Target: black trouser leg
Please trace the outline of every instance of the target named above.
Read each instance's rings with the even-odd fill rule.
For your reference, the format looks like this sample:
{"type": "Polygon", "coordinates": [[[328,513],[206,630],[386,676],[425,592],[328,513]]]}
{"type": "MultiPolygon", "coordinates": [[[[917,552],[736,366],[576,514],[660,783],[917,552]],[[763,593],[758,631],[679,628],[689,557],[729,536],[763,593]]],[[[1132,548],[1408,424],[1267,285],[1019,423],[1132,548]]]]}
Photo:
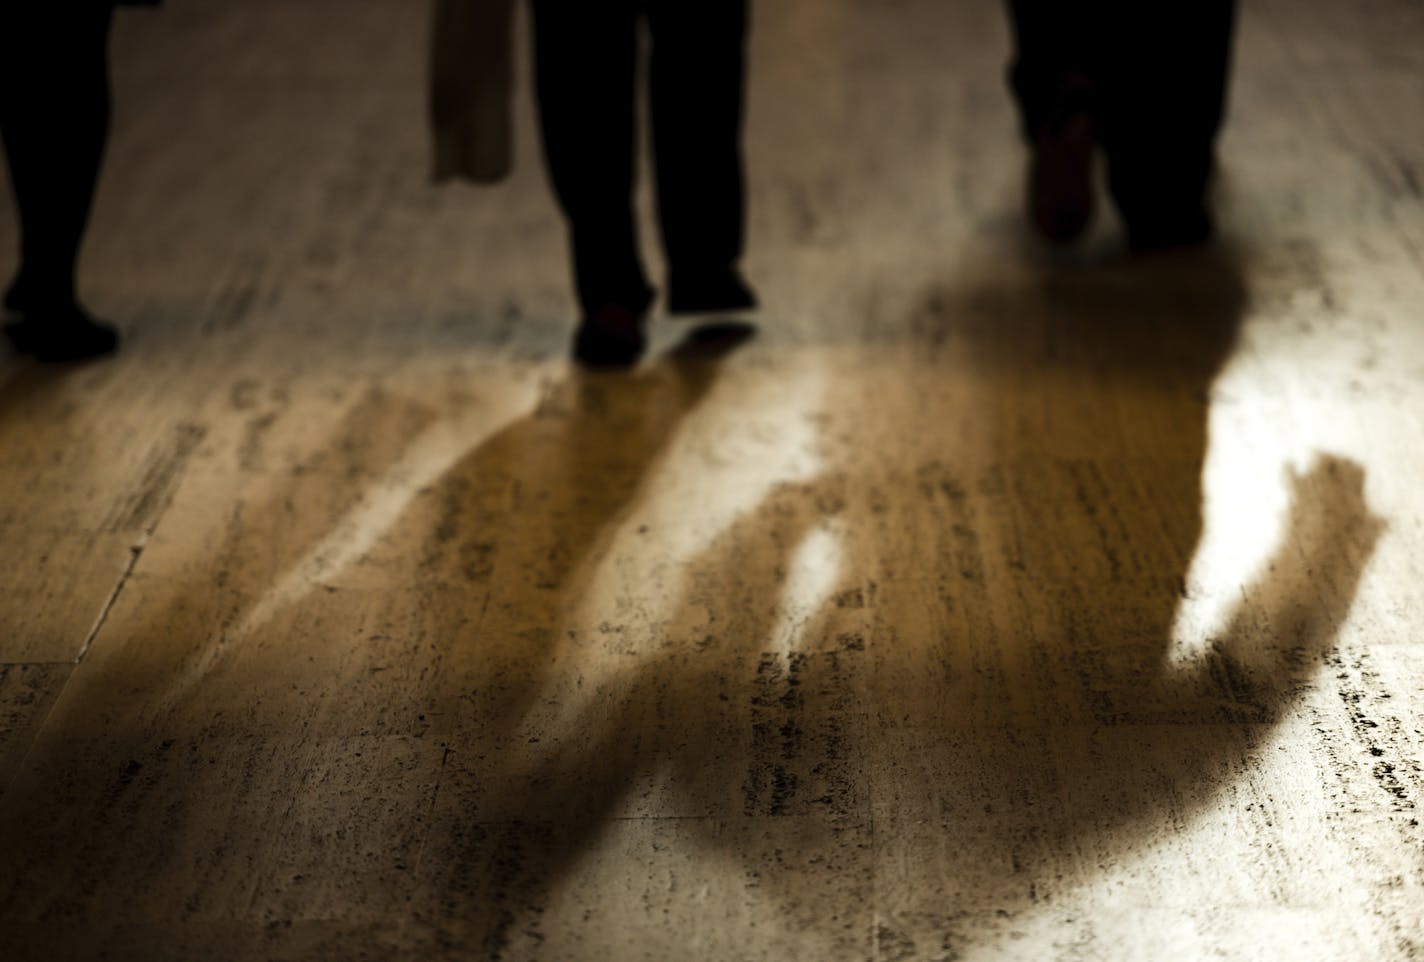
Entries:
{"type": "Polygon", "coordinates": [[[53,305],[74,302],[78,252],[89,217],[109,128],[110,100],[108,68],[108,38],[113,6],[106,0],[81,0],[71,3],[15,3],[0,16],[0,123],[21,230],[21,267],[15,297],[31,304],[53,305]]]}
{"type": "Polygon", "coordinates": [[[1091,115],[1094,134],[1107,153],[1110,190],[1134,237],[1146,246],[1201,238],[1210,228],[1204,200],[1214,161],[1215,140],[1223,119],[1229,75],[1235,11],[1235,0],[1169,0],[1148,4],[1130,0],[1009,0],[1017,50],[1010,77],[1030,140],[1069,112],[1085,108],[1091,115]]]}
{"type": "Polygon", "coordinates": [[[1205,197],[1214,164],[1216,138],[1223,121],[1229,78],[1235,14],[1234,0],[1177,0],[1154,4],[1115,4],[1110,33],[1114,55],[1109,63],[1100,112],[1099,135],[1108,155],[1109,183],[1114,199],[1131,229],[1198,217],[1206,230],[1205,197]]]}
{"type": "Polygon", "coordinates": [[[652,297],[639,256],[633,201],[636,166],[635,95],[638,41],[638,12],[633,0],[532,0],[536,57],[536,87],[545,155],[552,187],[568,224],[578,299],[585,316],[611,304],[642,313],[652,297]]]}
{"type": "Polygon", "coordinates": [[[674,310],[684,281],[693,286],[725,280],[734,273],[743,251],[745,228],[745,191],[741,145],[744,105],[748,8],[745,0],[647,0],[647,14],[652,42],[650,70],[650,104],[660,227],[674,288],[669,299],[674,310]]]}
{"type": "Polygon", "coordinates": [[[1019,108],[1021,123],[1025,136],[1030,141],[1067,114],[1079,110],[1091,110],[1093,93],[1100,64],[1100,4],[1054,0],[1008,0],[1015,52],[1009,71],[1009,81],[1019,108]]]}

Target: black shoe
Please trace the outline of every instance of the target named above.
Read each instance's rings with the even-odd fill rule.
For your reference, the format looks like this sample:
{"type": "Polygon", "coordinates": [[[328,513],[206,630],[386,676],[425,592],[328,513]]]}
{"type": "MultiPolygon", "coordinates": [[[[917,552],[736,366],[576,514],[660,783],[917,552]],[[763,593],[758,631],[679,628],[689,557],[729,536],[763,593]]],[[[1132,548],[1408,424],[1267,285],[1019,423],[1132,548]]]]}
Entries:
{"type": "Polygon", "coordinates": [[[576,333],[573,351],[576,361],[591,367],[628,367],[636,363],[646,349],[645,319],[643,314],[614,303],[604,306],[583,319],[576,333]]]}
{"type": "Polygon", "coordinates": [[[1139,212],[1127,221],[1129,246],[1135,253],[1146,253],[1174,250],[1202,245],[1211,239],[1214,231],[1212,220],[1203,203],[1192,203],[1145,213],[1139,212]]]}
{"type": "Polygon", "coordinates": [[[3,331],[17,352],[30,355],[43,362],[57,363],[83,361],[112,354],[119,347],[120,338],[116,328],[96,321],[75,304],[56,310],[36,311],[32,305],[26,305],[21,320],[5,325],[3,331]]]}
{"type": "Polygon", "coordinates": [[[24,274],[18,274],[7,289],[3,299],[3,307],[7,312],[22,313],[26,311],[29,298],[28,293],[29,287],[24,274]]]}
{"type": "Polygon", "coordinates": [[[733,267],[727,267],[714,272],[699,272],[674,271],[669,276],[667,309],[670,314],[697,314],[723,313],[751,310],[757,306],[756,296],[733,267]]]}
{"type": "Polygon", "coordinates": [[[1095,208],[1093,165],[1095,142],[1091,115],[1084,110],[1065,115],[1035,136],[1028,178],[1028,204],[1030,218],[1041,235],[1055,244],[1067,244],[1079,238],[1090,224],[1095,208]]]}

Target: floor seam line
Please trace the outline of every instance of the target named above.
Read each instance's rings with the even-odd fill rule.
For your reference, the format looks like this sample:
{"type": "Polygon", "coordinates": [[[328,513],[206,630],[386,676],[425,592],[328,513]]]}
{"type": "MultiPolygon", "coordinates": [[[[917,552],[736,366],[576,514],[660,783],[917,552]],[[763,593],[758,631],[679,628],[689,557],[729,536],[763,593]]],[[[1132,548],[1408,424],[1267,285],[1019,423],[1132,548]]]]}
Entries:
{"type": "Polygon", "coordinates": [[[81,664],[106,623],[120,595],[133,573],[147,545],[152,531],[145,531],[137,541],[129,546],[129,559],[85,640],[72,662],[76,666],[81,664]]]}

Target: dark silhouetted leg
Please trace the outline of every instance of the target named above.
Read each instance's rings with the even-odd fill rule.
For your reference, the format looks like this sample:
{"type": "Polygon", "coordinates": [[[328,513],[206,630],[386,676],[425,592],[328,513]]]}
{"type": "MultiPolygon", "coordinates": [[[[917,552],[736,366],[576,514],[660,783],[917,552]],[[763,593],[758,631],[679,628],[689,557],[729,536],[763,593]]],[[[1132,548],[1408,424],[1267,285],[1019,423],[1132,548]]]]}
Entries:
{"type": "Polygon", "coordinates": [[[67,360],[107,353],[117,345],[117,333],[92,321],[77,304],[75,273],[80,246],[89,217],[108,132],[110,103],[107,46],[113,6],[106,0],[83,0],[70,4],[15,4],[0,15],[0,122],[21,229],[21,267],[5,298],[5,307],[23,314],[23,321],[7,329],[17,346],[44,359],[67,360]]]}
{"type": "Polygon", "coordinates": [[[1124,218],[1133,247],[1151,249],[1201,242],[1212,230],[1205,197],[1214,162],[1215,137],[1222,123],[1229,72],[1235,7],[1234,0],[1172,0],[1154,5],[1111,0],[1072,3],[1049,0],[1010,0],[1017,52],[1009,75],[1034,154],[1030,177],[1030,209],[1041,231],[1054,240],[1071,240],[1086,225],[1091,203],[1093,142],[1106,148],[1112,196],[1124,218]]]}
{"type": "Polygon", "coordinates": [[[1018,104],[1024,135],[1031,143],[1044,128],[1056,122],[1066,113],[1091,109],[1093,86],[1099,59],[1100,4],[1063,0],[1010,0],[1009,5],[1015,48],[1008,78],[1018,104]]]}
{"type": "Polygon", "coordinates": [[[1134,248],[1152,249],[1198,243],[1209,237],[1212,227],[1206,196],[1215,161],[1215,142],[1225,114],[1236,6],[1233,0],[1176,0],[1160,4],[1115,4],[1108,36],[1113,50],[1100,108],[1100,139],[1107,151],[1110,191],[1125,220],[1134,248]]]}
{"type": "Polygon", "coordinates": [[[746,0],[647,0],[647,14],[652,43],[649,79],[653,144],[660,226],[669,269],[668,310],[679,312],[738,310],[754,306],[754,298],[737,273],[745,234],[745,192],[741,150],[746,61],[745,54],[748,14],[746,0]]]}
{"type": "Polygon", "coordinates": [[[534,0],[532,5],[536,51],[536,83],[545,156],[554,192],[568,223],[578,299],[585,319],[611,305],[638,316],[647,310],[652,294],[640,261],[632,201],[636,167],[635,86],[637,59],[637,10],[632,0],[534,0]]]}
{"type": "Polygon", "coordinates": [[[1029,216],[1043,237],[1064,244],[1080,236],[1090,223],[1095,205],[1092,162],[1095,148],[1094,113],[1100,61],[1100,12],[1096,4],[1041,0],[1011,0],[1009,5],[1015,41],[1015,56],[1008,76],[1019,106],[1022,128],[1032,151],[1027,194],[1029,216]]]}

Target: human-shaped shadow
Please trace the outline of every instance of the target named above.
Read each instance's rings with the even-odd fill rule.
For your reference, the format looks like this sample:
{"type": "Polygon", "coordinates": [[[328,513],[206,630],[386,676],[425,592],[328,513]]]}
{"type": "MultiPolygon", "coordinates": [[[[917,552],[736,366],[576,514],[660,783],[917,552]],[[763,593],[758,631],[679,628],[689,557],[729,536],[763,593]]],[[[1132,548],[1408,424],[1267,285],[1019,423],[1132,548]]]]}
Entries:
{"type": "Polygon", "coordinates": [[[887,366],[870,357],[832,397],[826,470],[812,481],[779,487],[687,566],[683,598],[655,652],[572,706],[552,706],[541,744],[517,757],[488,757],[476,831],[451,862],[446,936],[518,957],[540,941],[539,915],[580,861],[621,817],[678,815],[678,841],[706,853],[706,866],[732,861],[799,926],[827,934],[821,950],[856,958],[880,948],[905,959],[993,943],[1024,914],[1050,906],[1107,865],[1174,831],[1217,802],[1303,693],[1349,611],[1382,524],[1365,506],[1361,468],[1331,456],[1288,478],[1291,499],[1280,540],[1218,636],[1183,656],[1172,655],[1173,627],[1201,532],[1210,389],[1236,341],[1245,295],[1234,259],[1217,250],[1049,275],[1039,286],[932,292],[915,324],[921,342],[941,344],[929,364],[909,352],[887,366]],[[838,555],[835,584],[808,618],[784,594],[806,552],[838,555]],[[935,407],[946,396],[963,402],[957,411],[935,407]]]}
{"type": "MultiPolygon", "coordinates": [[[[559,664],[560,626],[604,540],[634,502],[680,425],[715,385],[724,358],[750,334],[743,328],[707,328],[633,373],[570,371],[549,384],[536,408],[472,447],[431,482],[418,488],[376,541],[353,553],[339,541],[354,513],[358,530],[382,514],[366,512],[383,476],[402,469],[403,453],[439,428],[438,412],[399,395],[368,391],[308,458],[267,474],[251,502],[230,505],[230,516],[165,562],[174,569],[132,586],[141,613],[110,644],[119,652],[85,685],[118,687],[127,697],[104,702],[98,722],[80,710],[31,755],[28,783],[0,811],[17,840],[0,875],[0,895],[13,919],[36,918],[62,904],[86,920],[63,937],[79,956],[114,947],[130,912],[161,916],[177,901],[211,899],[211,878],[186,855],[226,837],[253,893],[245,910],[266,918],[305,918],[324,912],[325,884],[344,885],[328,849],[283,837],[315,822],[354,832],[386,833],[392,812],[380,798],[398,795],[397,824],[430,807],[442,754],[400,778],[379,761],[337,802],[334,783],[300,790],[324,737],[450,748],[451,768],[478,766],[479,754],[506,752],[530,703],[559,664]],[[239,780],[203,759],[235,744],[263,744],[239,780]],[[139,864],[153,883],[138,909],[117,895],[139,864]],[[50,815],[56,778],[72,790],[64,818],[50,815]],[[352,804],[349,823],[330,806],[352,804]],[[329,563],[346,550],[349,564],[329,563]],[[106,915],[122,903],[124,918],[106,915]]],[[[173,949],[143,941],[161,932],[127,932],[133,957],[160,957],[173,949]]],[[[378,905],[393,904],[406,885],[398,874],[374,884],[378,905]]],[[[462,806],[473,799],[452,784],[448,794],[462,806]]],[[[341,911],[362,910],[347,898],[341,911]]]]}
{"type": "Polygon", "coordinates": [[[368,563],[405,566],[410,558],[422,558],[411,580],[444,583],[463,596],[474,586],[489,593],[469,637],[451,636],[442,662],[440,685],[430,694],[437,705],[460,704],[447,718],[445,732],[456,743],[468,744],[471,733],[485,747],[511,736],[556,663],[564,641],[562,631],[605,547],[685,419],[714,387],[724,359],[753,334],[749,326],[729,323],[696,328],[672,350],[635,372],[623,373],[574,368],[547,393],[534,412],[507,427],[453,466],[392,528],[387,543],[373,551],[368,563]]]}

